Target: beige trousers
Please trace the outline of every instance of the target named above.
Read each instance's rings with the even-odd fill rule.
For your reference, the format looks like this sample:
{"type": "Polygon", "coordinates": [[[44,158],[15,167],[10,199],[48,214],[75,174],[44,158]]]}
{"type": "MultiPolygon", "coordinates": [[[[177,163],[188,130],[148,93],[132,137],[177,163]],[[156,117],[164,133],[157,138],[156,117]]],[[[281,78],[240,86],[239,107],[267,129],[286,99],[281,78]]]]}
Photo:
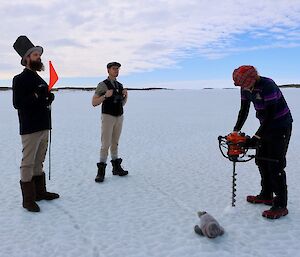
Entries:
{"type": "Polygon", "coordinates": [[[101,121],[102,119],[101,126],[101,143],[100,158],[100,162],[102,162],[106,163],[108,155],[109,147],[110,149],[112,161],[118,158],[118,147],[119,139],[121,134],[123,121],[123,115],[119,116],[114,116],[107,114],[102,114],[101,121]]]}
{"type": "Polygon", "coordinates": [[[29,134],[21,135],[22,145],[23,148],[22,153],[23,155],[21,163],[20,172],[22,182],[27,182],[31,181],[33,176],[40,175],[43,173],[43,163],[45,159],[48,145],[48,140],[49,130],[44,130],[29,134]]]}

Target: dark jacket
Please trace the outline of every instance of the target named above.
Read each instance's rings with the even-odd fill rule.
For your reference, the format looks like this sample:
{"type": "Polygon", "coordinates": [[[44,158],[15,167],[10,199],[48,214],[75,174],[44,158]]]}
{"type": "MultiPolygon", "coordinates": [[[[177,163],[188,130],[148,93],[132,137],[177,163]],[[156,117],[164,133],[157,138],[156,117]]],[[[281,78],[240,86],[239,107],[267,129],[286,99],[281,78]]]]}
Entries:
{"type": "Polygon", "coordinates": [[[106,85],[108,89],[109,90],[113,89],[113,95],[103,101],[102,106],[102,113],[107,114],[109,114],[113,116],[121,116],[123,113],[123,102],[124,98],[122,93],[123,89],[123,88],[122,84],[116,81],[116,87],[110,82],[111,81],[107,79],[103,81],[106,85]]]}
{"type": "Polygon", "coordinates": [[[44,95],[47,94],[48,85],[37,73],[26,68],[21,73],[17,75],[13,78],[13,102],[14,108],[18,110],[19,121],[20,127],[20,135],[28,134],[33,133],[39,131],[51,129],[51,112],[47,102],[44,97],[36,97],[35,93],[41,94],[42,91],[45,91],[44,95]]]}
{"type": "Polygon", "coordinates": [[[261,77],[256,83],[252,92],[241,88],[241,106],[238,119],[236,124],[233,130],[240,130],[245,122],[249,113],[250,103],[253,102],[254,107],[256,111],[256,116],[260,122],[260,126],[255,134],[259,136],[264,136],[270,133],[270,131],[290,127],[293,121],[293,119],[289,108],[281,91],[274,81],[265,77],[261,77]]]}

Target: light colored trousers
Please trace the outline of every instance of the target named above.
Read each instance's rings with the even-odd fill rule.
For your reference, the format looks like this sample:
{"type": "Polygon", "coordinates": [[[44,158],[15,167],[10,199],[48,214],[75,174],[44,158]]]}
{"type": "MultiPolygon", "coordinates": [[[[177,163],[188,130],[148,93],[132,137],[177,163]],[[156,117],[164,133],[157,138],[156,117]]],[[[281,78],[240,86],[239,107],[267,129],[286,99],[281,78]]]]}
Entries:
{"type": "Polygon", "coordinates": [[[43,173],[43,163],[45,159],[48,145],[48,140],[49,130],[44,130],[29,134],[21,135],[22,145],[23,148],[22,153],[23,155],[21,163],[20,172],[22,182],[27,182],[31,181],[33,176],[40,175],[43,173]]]}
{"type": "Polygon", "coordinates": [[[101,126],[101,143],[100,158],[100,162],[102,162],[106,163],[108,155],[109,147],[110,149],[112,161],[118,158],[118,147],[119,139],[121,134],[123,122],[123,115],[119,116],[114,116],[107,114],[102,114],[101,121],[102,119],[101,126]]]}

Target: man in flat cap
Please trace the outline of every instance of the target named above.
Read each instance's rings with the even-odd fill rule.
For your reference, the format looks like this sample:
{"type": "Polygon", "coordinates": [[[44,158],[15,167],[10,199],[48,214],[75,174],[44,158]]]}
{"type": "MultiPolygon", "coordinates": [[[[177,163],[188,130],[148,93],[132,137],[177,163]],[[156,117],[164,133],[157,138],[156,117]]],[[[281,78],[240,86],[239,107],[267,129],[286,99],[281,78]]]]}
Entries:
{"type": "Polygon", "coordinates": [[[43,165],[47,151],[49,130],[51,129],[51,117],[50,106],[54,98],[54,94],[48,92],[48,85],[36,72],[44,70],[44,66],[41,60],[41,56],[43,52],[43,48],[39,46],[34,46],[30,40],[25,36],[19,36],[13,46],[14,48],[21,57],[21,65],[25,66],[24,70],[13,78],[13,104],[18,113],[22,146],[22,158],[20,170],[21,179],[20,183],[23,199],[23,207],[31,212],[39,212],[40,209],[36,202],[40,200],[52,200],[58,198],[59,194],[47,192],[46,188],[45,175],[43,171],[43,165]]]}
{"type": "Polygon", "coordinates": [[[120,63],[116,62],[111,62],[107,64],[108,78],[98,84],[92,99],[92,105],[95,107],[102,104],[102,108],[101,141],[100,160],[97,164],[98,170],[95,182],[104,182],[106,164],[109,150],[110,149],[113,169],[112,171],[113,175],[124,176],[129,173],[121,167],[122,159],[118,155],[118,144],[122,129],[123,119],[123,107],[126,103],[128,97],[127,90],[123,88],[122,84],[116,80],[119,74],[120,63]]]}

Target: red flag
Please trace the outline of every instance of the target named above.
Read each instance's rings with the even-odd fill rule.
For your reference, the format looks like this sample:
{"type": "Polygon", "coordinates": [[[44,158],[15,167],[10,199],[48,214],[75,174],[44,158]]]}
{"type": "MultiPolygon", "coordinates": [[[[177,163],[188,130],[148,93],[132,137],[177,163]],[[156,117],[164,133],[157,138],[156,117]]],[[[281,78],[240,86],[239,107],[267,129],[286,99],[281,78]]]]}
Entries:
{"type": "Polygon", "coordinates": [[[58,80],[58,76],[50,60],[49,62],[50,78],[48,89],[50,91],[54,85],[57,81],[58,80]]]}

